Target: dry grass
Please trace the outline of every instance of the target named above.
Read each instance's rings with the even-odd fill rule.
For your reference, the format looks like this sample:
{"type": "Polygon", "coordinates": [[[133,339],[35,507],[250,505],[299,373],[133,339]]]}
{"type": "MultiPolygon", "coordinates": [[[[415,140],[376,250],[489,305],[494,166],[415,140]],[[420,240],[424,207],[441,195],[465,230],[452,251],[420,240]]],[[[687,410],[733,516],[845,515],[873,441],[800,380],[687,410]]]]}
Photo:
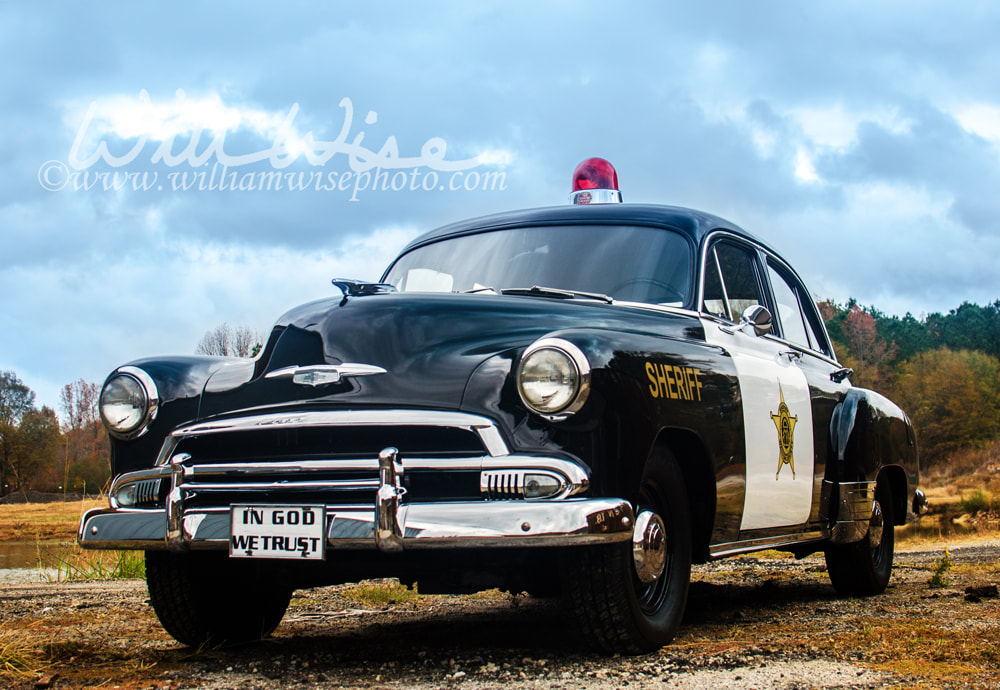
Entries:
{"type": "Polygon", "coordinates": [[[8,504],[0,505],[0,541],[64,540],[69,541],[75,539],[80,520],[84,512],[91,508],[107,506],[103,499],[89,499],[81,501],[42,503],[8,504]]]}
{"type": "Polygon", "coordinates": [[[406,603],[416,602],[419,596],[417,590],[409,588],[395,580],[374,580],[363,582],[345,589],[341,593],[345,598],[367,606],[376,607],[383,607],[406,603]]]}
{"type": "Polygon", "coordinates": [[[41,652],[36,641],[21,631],[15,630],[0,630],[0,679],[6,676],[11,679],[21,679],[33,677],[41,672],[44,668],[41,652]]]}
{"type": "MultiPolygon", "coordinates": [[[[971,563],[968,554],[948,570],[949,588],[932,590],[926,583],[941,552],[903,560],[887,593],[868,599],[833,598],[820,555],[799,562],[773,551],[755,563],[735,564],[696,596],[695,619],[685,623],[678,641],[661,652],[688,665],[741,663],[744,655],[754,664],[800,659],[842,660],[846,667],[871,668],[891,673],[901,687],[996,687],[1000,680],[1000,647],[996,625],[1000,604],[995,598],[967,604],[960,595],[967,585],[996,582],[999,563],[987,553],[971,563]]],[[[319,667],[333,638],[364,660],[373,619],[353,619],[364,634],[333,637],[329,621],[288,624],[287,637],[240,651],[213,652],[208,656],[178,649],[156,622],[151,609],[139,604],[146,593],[138,592],[127,606],[106,604],[94,594],[75,603],[68,593],[59,601],[43,600],[54,609],[48,614],[34,613],[4,620],[0,634],[0,686],[28,687],[32,674],[57,673],[68,686],[163,687],[165,670],[185,686],[207,683],[206,664],[216,670],[235,665],[237,671],[282,663],[272,686],[288,682],[286,665],[291,655],[319,667]]],[[[378,633],[407,646],[434,659],[438,645],[459,657],[486,654],[473,640],[467,648],[451,624],[469,613],[455,602],[475,602],[479,597],[434,597],[425,599],[449,602],[415,628],[401,625],[402,617],[379,613],[378,633]],[[420,640],[412,641],[413,630],[420,630],[420,640]]],[[[321,610],[342,609],[341,597],[361,603],[359,607],[394,611],[393,601],[417,595],[393,580],[384,580],[339,588],[334,592],[318,590],[296,602],[321,610]]],[[[355,688],[372,680],[322,662],[328,680],[355,688]]],[[[579,664],[579,655],[545,650],[556,673],[579,664]]],[[[399,678],[425,678],[420,661],[411,663],[395,658],[399,678]]],[[[642,659],[632,661],[607,659],[607,667],[641,669],[642,659]]],[[[506,596],[494,590],[489,597],[500,600],[506,596]]],[[[529,616],[518,625],[534,625],[529,616]]]]}
{"type": "MultiPolygon", "coordinates": [[[[141,645],[138,649],[109,643],[98,631],[94,632],[95,622],[93,613],[75,613],[43,619],[16,620],[5,623],[5,629],[0,631],[0,687],[30,687],[33,680],[48,674],[57,674],[61,680],[56,687],[98,687],[110,685],[123,688],[147,688],[155,668],[171,667],[176,654],[141,645]]],[[[116,618],[144,622],[152,614],[142,611],[137,613],[115,613],[116,618]]],[[[130,641],[146,643],[142,631],[130,630],[130,641]]],[[[154,639],[164,634],[157,630],[154,639]]]]}
{"type": "Polygon", "coordinates": [[[949,630],[936,625],[915,622],[911,620],[880,620],[871,619],[857,622],[864,629],[859,633],[834,636],[835,644],[853,647],[865,647],[871,650],[869,662],[874,668],[901,674],[916,674],[929,685],[984,680],[984,672],[991,671],[994,678],[1000,661],[995,639],[984,636],[971,635],[968,630],[949,630]]]}
{"type": "Polygon", "coordinates": [[[1000,566],[995,560],[942,566],[944,552],[915,568],[903,566],[897,570],[888,593],[868,599],[794,603],[791,597],[783,604],[784,596],[814,585],[826,586],[826,575],[822,568],[799,570],[788,583],[776,578],[774,569],[767,573],[772,592],[770,602],[754,601],[754,597],[764,595],[769,588],[748,588],[739,597],[747,616],[734,625],[725,613],[715,623],[683,629],[678,646],[690,647],[704,654],[744,653],[761,648],[777,654],[806,655],[861,664],[905,679],[904,687],[998,687],[1000,683],[1000,637],[996,625],[1000,604],[994,598],[978,604],[965,603],[961,593],[967,585],[996,582],[1000,566]],[[942,575],[944,589],[934,589],[928,580],[937,572],[942,575]],[[830,609],[823,615],[814,615],[820,607],[830,609]]]}
{"type": "Polygon", "coordinates": [[[921,482],[929,496],[941,495],[958,496],[978,490],[994,495],[1000,495],[1000,439],[978,448],[963,449],[954,453],[944,462],[939,463],[922,473],[921,482]]]}
{"type": "Polygon", "coordinates": [[[934,543],[957,544],[990,536],[1000,536],[1000,440],[980,448],[958,451],[945,461],[922,473],[921,484],[930,501],[930,512],[915,523],[896,529],[897,541],[912,546],[934,543]]]}
{"type": "Polygon", "coordinates": [[[118,579],[145,578],[145,560],[143,551],[125,551],[83,550],[77,546],[70,554],[59,559],[53,567],[45,571],[44,577],[51,582],[55,582],[100,579],[118,579]]]}

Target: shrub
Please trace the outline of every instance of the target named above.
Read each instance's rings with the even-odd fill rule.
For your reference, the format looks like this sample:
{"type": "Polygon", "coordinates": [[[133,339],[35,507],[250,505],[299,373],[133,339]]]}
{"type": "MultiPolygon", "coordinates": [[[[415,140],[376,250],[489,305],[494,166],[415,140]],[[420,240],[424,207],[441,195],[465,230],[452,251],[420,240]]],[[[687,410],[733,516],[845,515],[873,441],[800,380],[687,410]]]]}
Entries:
{"type": "Polygon", "coordinates": [[[984,512],[989,509],[990,505],[989,497],[981,490],[977,490],[967,496],[963,496],[960,502],[960,507],[963,513],[973,513],[984,512]]]}
{"type": "Polygon", "coordinates": [[[949,550],[945,548],[943,556],[935,561],[933,568],[933,573],[928,583],[931,588],[941,588],[947,586],[947,581],[944,575],[952,567],[953,563],[951,559],[949,550]]]}

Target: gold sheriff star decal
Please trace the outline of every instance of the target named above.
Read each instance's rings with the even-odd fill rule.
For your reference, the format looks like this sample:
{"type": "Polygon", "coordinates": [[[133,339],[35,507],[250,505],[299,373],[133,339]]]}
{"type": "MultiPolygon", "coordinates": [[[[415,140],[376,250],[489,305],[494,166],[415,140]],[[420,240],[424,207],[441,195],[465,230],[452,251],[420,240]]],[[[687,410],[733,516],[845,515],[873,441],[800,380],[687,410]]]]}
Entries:
{"type": "Polygon", "coordinates": [[[782,388],[779,381],[779,393],[781,398],[777,414],[771,413],[771,417],[777,429],[779,445],[779,463],[776,478],[776,482],[783,466],[787,464],[791,467],[793,478],[795,480],[795,473],[793,452],[794,438],[794,428],[797,421],[797,416],[791,416],[787,405],[784,400],[782,388]]]}

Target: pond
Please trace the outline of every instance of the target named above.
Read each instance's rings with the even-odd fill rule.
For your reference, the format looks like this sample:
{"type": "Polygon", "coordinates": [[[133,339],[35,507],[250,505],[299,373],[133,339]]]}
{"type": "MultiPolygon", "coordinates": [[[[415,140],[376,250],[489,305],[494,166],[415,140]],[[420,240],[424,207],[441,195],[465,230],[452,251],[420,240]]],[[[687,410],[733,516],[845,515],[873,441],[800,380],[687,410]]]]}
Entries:
{"type": "Polygon", "coordinates": [[[911,539],[938,539],[947,541],[952,538],[1000,531],[1000,521],[994,518],[961,516],[957,517],[941,514],[932,514],[923,516],[916,520],[902,527],[897,527],[895,533],[897,543],[911,539]]]}
{"type": "Polygon", "coordinates": [[[0,584],[7,582],[19,582],[43,580],[55,575],[56,567],[77,551],[74,542],[52,541],[18,541],[8,542],[0,541],[0,584]]]}

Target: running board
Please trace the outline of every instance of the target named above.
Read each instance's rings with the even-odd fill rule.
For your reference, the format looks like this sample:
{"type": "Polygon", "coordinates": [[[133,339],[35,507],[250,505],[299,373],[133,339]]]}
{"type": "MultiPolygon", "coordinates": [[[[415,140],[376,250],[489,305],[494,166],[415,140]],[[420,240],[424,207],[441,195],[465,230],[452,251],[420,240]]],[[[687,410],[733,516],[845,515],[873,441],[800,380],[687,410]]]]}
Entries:
{"type": "Polygon", "coordinates": [[[802,544],[824,540],[828,536],[822,531],[812,531],[793,534],[759,538],[713,545],[709,549],[710,558],[722,558],[734,555],[769,549],[775,549],[794,546],[802,544]]]}

